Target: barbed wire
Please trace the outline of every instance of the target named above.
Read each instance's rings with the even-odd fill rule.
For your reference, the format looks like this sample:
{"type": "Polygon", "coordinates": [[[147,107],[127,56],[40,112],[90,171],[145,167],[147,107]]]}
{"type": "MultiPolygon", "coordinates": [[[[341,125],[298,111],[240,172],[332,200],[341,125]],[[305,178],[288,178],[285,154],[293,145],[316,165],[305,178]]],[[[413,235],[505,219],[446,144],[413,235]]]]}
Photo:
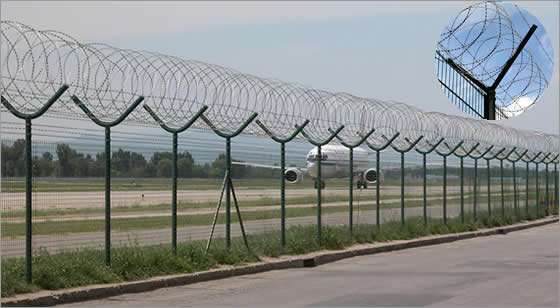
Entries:
{"type": "MultiPolygon", "coordinates": [[[[233,132],[253,113],[258,113],[258,120],[277,136],[289,136],[295,127],[309,120],[305,130],[307,135],[320,141],[332,134],[329,130],[345,125],[339,136],[347,144],[358,141],[371,130],[376,129],[368,138],[369,145],[381,145],[394,136],[399,134],[391,143],[398,148],[406,148],[411,141],[423,137],[416,147],[428,148],[443,137],[447,141],[439,147],[449,147],[462,141],[466,150],[478,143],[484,146],[497,145],[508,148],[528,149],[533,152],[558,152],[558,136],[506,128],[486,121],[452,116],[434,112],[425,112],[404,103],[359,97],[346,93],[334,93],[273,79],[262,78],[224,67],[153,52],[118,48],[103,44],[84,44],[59,31],[38,30],[14,21],[3,21],[1,25],[1,87],[3,96],[20,112],[32,112],[38,110],[65,83],[70,88],[51,108],[50,113],[67,118],[85,118],[84,113],[71,101],[70,94],[79,97],[96,117],[109,122],[117,118],[141,95],[145,101],[168,126],[180,127],[204,106],[209,106],[204,115],[221,131],[233,132]]],[[[153,118],[141,108],[137,108],[126,120],[145,125],[157,125],[153,118]]],[[[248,134],[266,135],[257,124],[250,124],[244,132],[248,134]]],[[[193,127],[209,129],[203,121],[196,121],[193,127]]]]}
{"type": "MultiPolygon", "coordinates": [[[[488,86],[492,85],[506,64],[506,60],[512,56],[522,40],[530,26],[522,10],[516,6],[512,6],[512,12],[507,11],[506,4],[489,1],[483,1],[472,5],[462,10],[443,31],[437,44],[437,51],[465,69],[474,77],[488,86]],[[515,25],[512,16],[518,13],[528,28],[524,30],[515,25]]],[[[531,50],[525,47],[496,89],[496,104],[497,112],[508,118],[519,114],[532,107],[542,95],[548,84],[551,77],[549,73],[545,71],[538,58],[531,50]]],[[[530,39],[538,43],[547,62],[551,62],[551,57],[544,47],[539,37],[536,35],[530,39]]],[[[544,32],[543,28],[538,30],[544,32]]]]}

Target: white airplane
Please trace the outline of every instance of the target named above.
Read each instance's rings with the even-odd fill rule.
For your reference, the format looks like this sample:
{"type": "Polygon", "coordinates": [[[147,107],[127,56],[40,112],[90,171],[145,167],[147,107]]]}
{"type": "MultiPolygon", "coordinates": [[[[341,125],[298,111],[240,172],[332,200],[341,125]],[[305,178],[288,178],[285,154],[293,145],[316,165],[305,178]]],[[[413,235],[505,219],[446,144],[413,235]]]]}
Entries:
{"type": "MultiPolygon", "coordinates": [[[[302,181],[305,173],[315,180],[315,188],[317,188],[317,177],[318,161],[321,160],[321,188],[325,187],[324,179],[335,178],[343,178],[348,177],[349,165],[350,165],[349,156],[349,149],[341,145],[326,145],[321,147],[321,157],[318,156],[317,146],[309,151],[306,157],[307,167],[305,168],[290,167],[285,169],[284,177],[288,183],[296,184],[302,181]]],[[[357,146],[354,150],[354,175],[357,179],[356,183],[358,189],[367,188],[367,184],[375,184],[379,177],[377,170],[373,168],[368,168],[368,154],[366,150],[357,146]]],[[[270,168],[279,169],[279,166],[274,166],[241,162],[232,162],[232,164],[266,168],[270,168]]]]}

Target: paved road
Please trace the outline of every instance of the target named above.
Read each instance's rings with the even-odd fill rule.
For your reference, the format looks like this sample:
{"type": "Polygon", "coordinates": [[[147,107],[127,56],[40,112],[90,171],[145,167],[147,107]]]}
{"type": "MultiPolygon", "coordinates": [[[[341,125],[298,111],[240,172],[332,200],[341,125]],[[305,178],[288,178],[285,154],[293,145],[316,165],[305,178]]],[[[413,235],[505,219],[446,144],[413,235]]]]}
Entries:
{"type": "Polygon", "coordinates": [[[258,307],[269,306],[304,306],[308,307],[371,306],[467,306],[471,307],[492,306],[558,306],[558,234],[560,227],[556,224],[507,234],[461,241],[453,243],[348,259],[314,268],[275,271],[177,287],[136,294],[125,295],[73,305],[80,306],[214,306],[258,307]]]}

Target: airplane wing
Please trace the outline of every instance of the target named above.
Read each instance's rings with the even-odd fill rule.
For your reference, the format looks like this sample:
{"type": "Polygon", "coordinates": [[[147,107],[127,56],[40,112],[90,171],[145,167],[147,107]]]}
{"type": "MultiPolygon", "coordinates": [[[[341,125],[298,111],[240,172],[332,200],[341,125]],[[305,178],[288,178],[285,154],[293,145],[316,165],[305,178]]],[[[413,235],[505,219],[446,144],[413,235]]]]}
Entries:
{"type": "MultiPolygon", "coordinates": [[[[281,167],[276,165],[270,165],[254,163],[246,162],[232,161],[232,165],[237,165],[254,167],[272,169],[281,169],[281,167]]],[[[288,167],[287,165],[286,169],[293,168],[299,169],[300,171],[304,172],[308,169],[304,168],[298,167],[288,167]]]]}

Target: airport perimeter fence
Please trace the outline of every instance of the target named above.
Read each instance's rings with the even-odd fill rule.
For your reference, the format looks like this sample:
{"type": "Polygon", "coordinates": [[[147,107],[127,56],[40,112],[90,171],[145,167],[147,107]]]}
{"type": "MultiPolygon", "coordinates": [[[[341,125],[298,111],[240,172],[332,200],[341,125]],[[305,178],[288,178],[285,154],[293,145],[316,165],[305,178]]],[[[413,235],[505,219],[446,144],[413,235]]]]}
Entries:
{"type": "Polygon", "coordinates": [[[106,265],[111,266],[111,248],[132,243],[140,245],[167,245],[175,253],[178,243],[220,237],[229,249],[233,237],[271,232],[277,235],[279,245],[286,245],[288,227],[300,225],[314,226],[316,240],[321,242],[325,225],[346,225],[350,234],[357,225],[379,228],[387,221],[405,222],[412,217],[421,217],[426,225],[430,218],[461,218],[506,214],[506,207],[512,207],[517,215],[535,210],[540,214],[558,212],[558,136],[512,129],[483,121],[421,111],[405,104],[362,98],[345,93],[332,93],[274,80],[260,78],[212,65],[149,52],[118,49],[107,45],[83,44],[58,32],[36,30],[14,22],[1,22],[5,60],[2,78],[2,117],[13,117],[2,125],[2,248],[15,256],[25,256],[27,281],[31,281],[32,254],[42,249],[53,252],[82,247],[104,247],[106,265]],[[347,164],[347,179],[334,180],[323,189],[322,159],[317,160],[317,185],[308,179],[299,186],[286,186],[285,170],[291,163],[303,160],[310,147],[317,147],[319,158],[323,148],[332,142],[349,148],[348,161],[353,162],[353,149],[360,147],[370,151],[370,166],[376,170],[379,179],[367,190],[356,190],[354,163],[347,164]],[[237,166],[234,161],[257,162],[276,165],[275,170],[237,166]],[[197,163],[193,157],[196,146],[203,163],[197,163]]]}

